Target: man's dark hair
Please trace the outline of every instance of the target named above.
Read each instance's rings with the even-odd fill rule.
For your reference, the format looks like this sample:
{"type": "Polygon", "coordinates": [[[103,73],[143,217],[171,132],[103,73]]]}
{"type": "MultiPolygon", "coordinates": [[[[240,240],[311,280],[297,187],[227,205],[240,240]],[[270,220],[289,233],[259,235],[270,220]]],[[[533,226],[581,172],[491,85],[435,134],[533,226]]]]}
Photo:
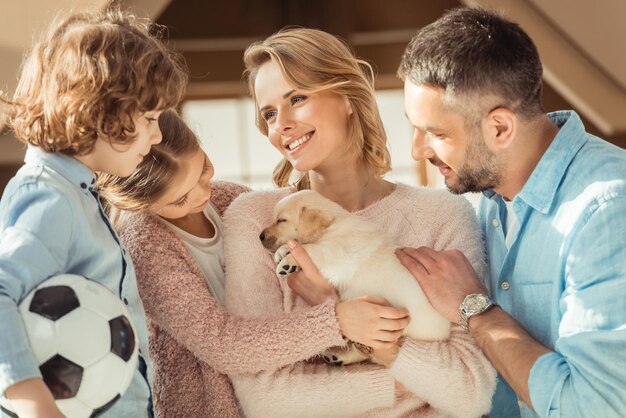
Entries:
{"type": "Polygon", "coordinates": [[[482,8],[457,8],[448,12],[439,19],[421,29],[413,38],[405,50],[397,75],[403,80],[407,79],[417,85],[426,85],[445,89],[447,97],[453,101],[462,97],[477,98],[493,95],[502,100],[499,105],[528,117],[536,116],[544,111],[541,102],[542,84],[542,67],[536,47],[526,32],[517,24],[506,19],[497,12],[482,8]]]}

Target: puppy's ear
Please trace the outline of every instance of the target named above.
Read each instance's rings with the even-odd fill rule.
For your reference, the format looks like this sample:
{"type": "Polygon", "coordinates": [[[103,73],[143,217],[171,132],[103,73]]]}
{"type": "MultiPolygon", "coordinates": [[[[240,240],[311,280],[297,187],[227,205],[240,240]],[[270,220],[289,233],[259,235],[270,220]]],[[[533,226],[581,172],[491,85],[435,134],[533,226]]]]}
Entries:
{"type": "Polygon", "coordinates": [[[300,211],[298,230],[298,242],[305,243],[313,242],[318,239],[325,229],[329,227],[333,220],[329,215],[318,209],[302,207],[300,211]]]}

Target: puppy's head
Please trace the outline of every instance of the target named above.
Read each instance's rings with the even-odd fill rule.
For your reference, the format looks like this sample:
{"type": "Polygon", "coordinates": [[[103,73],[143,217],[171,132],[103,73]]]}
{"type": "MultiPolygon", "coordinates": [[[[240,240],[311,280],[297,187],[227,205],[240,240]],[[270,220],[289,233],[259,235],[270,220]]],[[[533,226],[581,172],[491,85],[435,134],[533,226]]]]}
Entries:
{"type": "Polygon", "coordinates": [[[274,210],[273,221],[272,225],[264,229],[259,237],[265,248],[275,251],[292,238],[302,244],[314,242],[319,239],[334,220],[333,211],[335,203],[310,190],[305,190],[290,195],[280,200],[274,210]]]}

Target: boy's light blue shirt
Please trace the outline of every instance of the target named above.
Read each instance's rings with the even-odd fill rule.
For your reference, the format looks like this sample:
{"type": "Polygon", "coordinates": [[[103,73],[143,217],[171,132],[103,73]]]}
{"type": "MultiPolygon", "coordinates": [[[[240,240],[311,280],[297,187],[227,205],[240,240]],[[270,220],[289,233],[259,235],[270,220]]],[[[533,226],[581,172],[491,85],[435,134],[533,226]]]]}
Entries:
{"type": "Polygon", "coordinates": [[[28,147],[24,165],[6,187],[0,205],[0,396],[11,385],[27,378],[42,376],[29,346],[17,305],[35,287],[48,277],[62,273],[80,274],[99,282],[120,296],[128,305],[138,336],[142,371],[137,371],[126,394],[102,417],[152,417],[151,393],[147,379],[151,376],[150,363],[141,357],[147,357],[147,333],[143,308],[138,295],[135,274],[132,263],[105,215],[95,193],[92,189],[96,179],[95,173],[76,159],[59,153],[46,153],[35,147],[28,147]]]}
{"type": "Polygon", "coordinates": [[[549,114],[550,119],[561,129],[528,180],[512,203],[520,226],[509,232],[513,239],[510,249],[505,246],[506,207],[501,196],[491,191],[484,192],[479,211],[479,218],[486,242],[489,261],[487,284],[497,303],[526,329],[531,336],[554,351],[540,357],[532,367],[529,379],[530,397],[537,414],[524,405],[518,411],[518,400],[508,386],[500,379],[490,416],[494,418],[531,417],[621,417],[626,416],[626,151],[585,132],[582,122],[576,113],[563,111],[549,114]]]}

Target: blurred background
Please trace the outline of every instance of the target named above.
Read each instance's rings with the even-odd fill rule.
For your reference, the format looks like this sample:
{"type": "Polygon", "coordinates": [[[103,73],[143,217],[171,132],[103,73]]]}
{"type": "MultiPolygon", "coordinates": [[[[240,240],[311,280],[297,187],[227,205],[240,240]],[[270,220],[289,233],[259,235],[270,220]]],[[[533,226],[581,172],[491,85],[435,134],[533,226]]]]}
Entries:
{"type": "MultiPolygon", "coordinates": [[[[447,10],[462,5],[481,5],[498,9],[521,25],[535,41],[544,65],[544,103],[547,110],[574,109],[581,115],[589,131],[626,149],[626,24],[626,0],[453,0],[122,0],[122,6],[167,27],[169,46],[183,55],[190,70],[190,82],[180,111],[200,137],[216,168],[216,178],[236,181],[257,188],[271,188],[271,173],[280,156],[254,126],[254,106],[241,79],[243,69],[242,56],[246,46],[269,35],[288,24],[321,29],[342,37],[353,47],[357,55],[371,62],[377,73],[377,97],[392,151],[393,169],[387,178],[411,184],[444,187],[439,172],[429,165],[412,161],[410,154],[411,129],[404,115],[401,82],[394,76],[404,48],[419,28],[435,20],[447,10]]],[[[31,44],[56,13],[100,9],[107,6],[111,0],[0,0],[0,88],[11,95],[15,87],[21,61],[31,44]]],[[[0,192],[22,163],[25,148],[0,121],[0,192]]]]}

